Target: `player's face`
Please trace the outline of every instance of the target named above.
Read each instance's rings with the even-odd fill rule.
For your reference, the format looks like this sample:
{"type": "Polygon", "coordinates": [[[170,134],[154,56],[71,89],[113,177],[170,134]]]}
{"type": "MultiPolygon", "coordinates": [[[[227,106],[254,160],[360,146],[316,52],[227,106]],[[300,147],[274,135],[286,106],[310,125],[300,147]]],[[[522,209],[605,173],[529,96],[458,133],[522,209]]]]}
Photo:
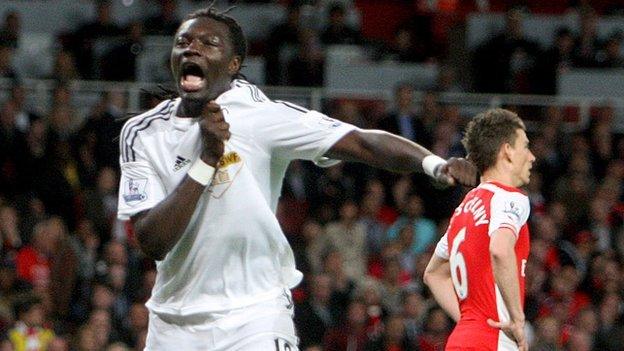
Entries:
{"type": "Polygon", "coordinates": [[[532,165],[535,160],[535,157],[529,148],[529,141],[525,131],[521,129],[516,129],[516,137],[512,150],[511,155],[512,169],[515,186],[519,187],[528,184],[530,180],[530,172],[532,165]]]}
{"type": "Polygon", "coordinates": [[[229,88],[232,75],[237,72],[240,65],[240,56],[235,56],[227,25],[213,19],[200,17],[186,21],[182,24],[175,35],[173,48],[171,54],[171,69],[177,85],[177,89],[182,99],[189,100],[210,101],[229,88]]]}

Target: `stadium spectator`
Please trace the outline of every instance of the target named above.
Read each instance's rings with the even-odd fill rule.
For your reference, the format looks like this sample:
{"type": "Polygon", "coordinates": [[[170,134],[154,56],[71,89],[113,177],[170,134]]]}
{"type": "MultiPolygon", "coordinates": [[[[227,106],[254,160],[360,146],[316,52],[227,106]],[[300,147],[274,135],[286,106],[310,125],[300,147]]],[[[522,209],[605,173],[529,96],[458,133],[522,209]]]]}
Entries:
{"type": "Polygon", "coordinates": [[[27,133],[29,129],[32,122],[40,118],[40,116],[29,109],[26,103],[26,92],[24,86],[17,81],[16,81],[11,88],[11,94],[10,99],[14,104],[16,112],[16,118],[15,123],[18,129],[23,133],[27,133]]]}
{"type": "Polygon", "coordinates": [[[101,79],[112,81],[132,81],[136,80],[137,64],[139,57],[143,51],[143,25],[139,22],[132,22],[127,26],[125,36],[120,43],[114,46],[107,52],[103,56],[101,62],[101,79]]]}
{"type": "Polygon", "coordinates": [[[401,25],[395,30],[393,40],[390,44],[383,45],[375,54],[373,58],[377,61],[388,62],[408,62],[406,63],[423,62],[433,60],[431,53],[421,45],[417,45],[420,43],[415,37],[415,33],[409,26],[401,25]]]}
{"type": "Polygon", "coordinates": [[[177,16],[177,1],[173,0],[159,0],[159,12],[154,16],[148,18],[144,21],[143,25],[146,35],[170,36],[171,34],[176,32],[180,24],[180,22],[177,16]]]}
{"type": "Polygon", "coordinates": [[[13,327],[9,330],[8,335],[10,341],[16,351],[37,350],[46,350],[49,344],[54,337],[54,332],[50,329],[46,327],[46,319],[44,309],[42,305],[42,301],[38,298],[32,295],[28,295],[18,299],[15,303],[15,314],[17,319],[13,327]]]}
{"type": "Polygon", "coordinates": [[[553,317],[549,316],[540,318],[536,322],[536,338],[530,350],[543,351],[561,351],[561,330],[559,321],[553,317]]]}
{"type": "Polygon", "coordinates": [[[0,41],[16,49],[19,47],[19,43],[21,34],[21,20],[19,12],[12,10],[7,12],[6,12],[3,25],[0,29],[0,41]]]}
{"type": "Polygon", "coordinates": [[[60,48],[55,56],[52,71],[49,78],[57,81],[62,84],[66,84],[68,82],[79,79],[80,77],[76,67],[76,65],[73,54],[67,50],[60,48]]]}
{"type": "Polygon", "coordinates": [[[344,260],[345,266],[345,272],[348,277],[352,279],[359,279],[363,276],[365,272],[367,252],[366,249],[366,232],[362,223],[358,221],[358,213],[359,209],[356,203],[351,200],[347,200],[341,205],[339,213],[339,221],[331,222],[325,226],[325,231],[328,244],[340,252],[344,260]]]}
{"type": "Polygon", "coordinates": [[[451,323],[449,319],[442,309],[438,307],[433,307],[427,312],[422,333],[418,341],[419,350],[428,351],[434,351],[443,350],[451,330],[451,323]]]}
{"type": "Polygon", "coordinates": [[[527,39],[523,32],[522,25],[523,13],[518,9],[511,9],[506,14],[506,26],[503,32],[485,42],[475,51],[473,63],[475,71],[475,87],[477,92],[490,93],[528,93],[532,91],[530,81],[537,58],[540,53],[537,43],[527,39]]]}
{"type": "Polygon", "coordinates": [[[326,27],[323,31],[320,38],[322,43],[325,45],[340,44],[360,44],[362,40],[360,32],[347,25],[345,21],[345,8],[340,3],[332,4],[329,9],[328,23],[326,27]]]}
{"type": "Polygon", "coordinates": [[[359,300],[355,299],[349,303],[344,321],[339,325],[328,330],[324,339],[323,346],[323,351],[340,351],[344,350],[363,351],[368,350],[369,339],[367,331],[367,322],[368,320],[366,304],[359,300]]]}
{"type": "Polygon", "coordinates": [[[109,241],[112,236],[113,225],[116,221],[117,201],[117,188],[118,184],[117,175],[114,169],[107,167],[103,167],[99,172],[95,189],[86,191],[84,195],[84,216],[90,220],[98,234],[99,240],[104,243],[109,241]]]}
{"type": "Polygon", "coordinates": [[[5,42],[0,40],[0,78],[8,78],[15,79],[19,78],[17,74],[13,65],[13,58],[15,53],[15,49],[5,42]]]}
{"type": "Polygon", "coordinates": [[[589,8],[580,12],[579,20],[580,24],[580,33],[575,42],[574,57],[575,66],[580,67],[591,68],[597,66],[597,60],[596,56],[601,44],[598,37],[597,30],[597,15],[593,9],[589,8]]]}
{"type": "Polygon", "coordinates": [[[296,48],[296,52],[287,63],[287,85],[303,87],[318,87],[323,85],[324,73],[324,52],[319,41],[318,35],[315,31],[306,28],[299,31],[299,36],[298,45],[296,48]]]}
{"type": "Polygon", "coordinates": [[[553,95],[557,93],[557,80],[558,74],[566,72],[573,68],[574,63],[573,58],[574,42],[574,38],[571,31],[566,28],[560,28],[556,34],[553,46],[537,58],[536,71],[534,77],[534,82],[535,92],[544,94],[553,95]]]}
{"type": "Polygon", "coordinates": [[[111,2],[107,0],[96,2],[96,17],[94,21],[85,23],[78,28],[71,36],[71,41],[68,48],[73,54],[76,61],[77,68],[82,78],[87,79],[99,78],[98,71],[99,70],[100,58],[96,56],[95,47],[100,39],[114,37],[122,35],[122,29],[115,24],[111,16],[111,2]]]}
{"type": "Polygon", "coordinates": [[[93,150],[96,164],[98,168],[103,167],[107,167],[116,168],[119,156],[118,138],[123,124],[119,121],[125,117],[126,99],[124,92],[113,90],[102,95],[99,108],[94,110],[87,118],[86,122],[82,127],[80,133],[90,139],[93,138],[94,145],[93,150]]]}
{"type": "Polygon", "coordinates": [[[301,30],[300,21],[301,10],[299,5],[295,3],[291,5],[287,8],[287,13],[286,20],[272,28],[266,41],[265,60],[265,82],[269,85],[281,85],[286,83],[287,71],[283,69],[297,46],[300,42],[300,34],[301,30]]]}
{"type": "Polygon", "coordinates": [[[405,328],[401,316],[395,314],[387,317],[384,321],[384,331],[382,335],[370,342],[368,350],[375,351],[395,350],[400,351],[406,351],[414,349],[414,345],[409,345],[405,332],[405,328]]]}
{"type": "Polygon", "coordinates": [[[409,83],[401,83],[394,88],[394,97],[395,105],[394,109],[388,112],[378,123],[379,128],[404,137],[427,147],[431,147],[431,135],[429,135],[422,121],[417,115],[414,110],[413,104],[414,98],[414,89],[409,83]]]}
{"type": "Polygon", "coordinates": [[[408,225],[413,228],[414,238],[411,249],[413,254],[417,255],[424,252],[433,244],[436,237],[437,229],[435,223],[431,220],[423,216],[424,212],[423,203],[422,199],[416,194],[410,194],[407,198],[402,216],[397,219],[387,231],[387,240],[394,240],[399,238],[400,232],[403,227],[408,225]]]}
{"type": "Polygon", "coordinates": [[[332,309],[331,300],[332,294],[331,279],[328,275],[322,274],[312,276],[309,280],[310,295],[304,302],[295,304],[295,324],[299,333],[300,343],[299,347],[303,350],[312,347],[317,347],[322,346],[325,332],[336,323],[334,312],[332,309]]]}

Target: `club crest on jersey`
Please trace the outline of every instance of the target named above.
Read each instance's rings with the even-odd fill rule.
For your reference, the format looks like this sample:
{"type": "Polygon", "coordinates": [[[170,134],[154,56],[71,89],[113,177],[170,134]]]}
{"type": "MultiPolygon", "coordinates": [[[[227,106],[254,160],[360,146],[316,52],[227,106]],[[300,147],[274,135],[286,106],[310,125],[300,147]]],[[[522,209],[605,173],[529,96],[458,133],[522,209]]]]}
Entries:
{"type": "Polygon", "coordinates": [[[148,179],[144,178],[140,178],[136,179],[129,179],[125,181],[123,199],[127,204],[132,205],[145,201],[147,199],[147,195],[145,191],[148,179]]]}
{"type": "Polygon", "coordinates": [[[241,170],[243,165],[243,161],[239,154],[233,151],[225,153],[221,158],[218,164],[218,167],[211,184],[208,190],[214,198],[220,198],[231,185],[231,184],[241,170]]]}

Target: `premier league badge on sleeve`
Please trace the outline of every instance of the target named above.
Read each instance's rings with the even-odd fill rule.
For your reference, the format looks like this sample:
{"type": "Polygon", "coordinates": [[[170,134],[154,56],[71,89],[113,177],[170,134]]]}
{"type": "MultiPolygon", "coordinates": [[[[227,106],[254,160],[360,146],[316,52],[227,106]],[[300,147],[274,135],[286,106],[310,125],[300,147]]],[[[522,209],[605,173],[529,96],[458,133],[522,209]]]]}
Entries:
{"type": "Polygon", "coordinates": [[[513,201],[508,201],[507,203],[506,201],[504,212],[509,215],[512,215],[516,218],[512,218],[515,220],[519,220],[521,217],[521,208],[513,201]]]}
{"type": "Polygon", "coordinates": [[[126,179],[124,186],[124,192],[123,197],[125,202],[129,205],[134,205],[141,202],[146,201],[147,195],[145,191],[148,179],[144,178],[140,178],[138,179],[126,179]]]}

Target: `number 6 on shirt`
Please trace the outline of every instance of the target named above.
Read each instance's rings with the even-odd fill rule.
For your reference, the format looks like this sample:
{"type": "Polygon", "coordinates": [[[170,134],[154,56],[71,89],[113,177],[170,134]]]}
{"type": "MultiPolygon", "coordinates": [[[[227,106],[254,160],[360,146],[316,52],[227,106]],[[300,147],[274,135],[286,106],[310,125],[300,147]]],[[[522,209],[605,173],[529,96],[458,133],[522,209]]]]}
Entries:
{"type": "Polygon", "coordinates": [[[468,289],[467,270],[465,260],[463,254],[458,251],[460,245],[465,239],[466,233],[466,229],[464,226],[458,233],[454,239],[452,245],[449,262],[450,262],[451,277],[456,292],[460,300],[464,300],[468,295],[468,289]]]}

